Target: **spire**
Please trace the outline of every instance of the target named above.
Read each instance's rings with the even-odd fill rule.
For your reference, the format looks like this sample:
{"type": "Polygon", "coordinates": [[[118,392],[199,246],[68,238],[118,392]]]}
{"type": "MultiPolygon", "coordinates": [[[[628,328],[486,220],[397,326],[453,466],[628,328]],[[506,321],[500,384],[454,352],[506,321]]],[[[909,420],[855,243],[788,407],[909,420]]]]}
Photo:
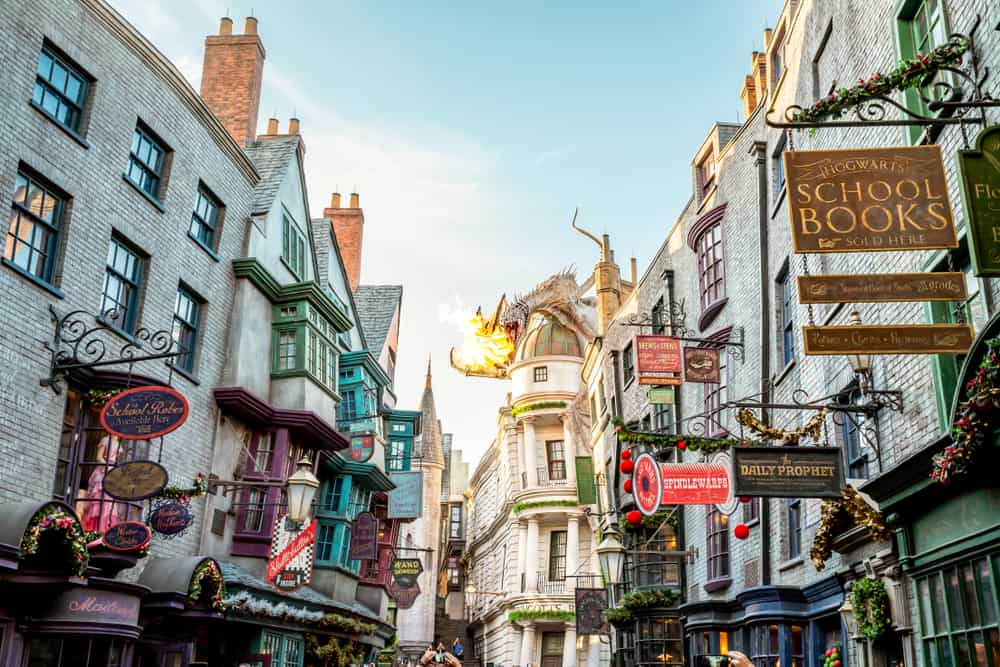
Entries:
{"type": "Polygon", "coordinates": [[[425,385],[425,390],[431,390],[432,388],[431,358],[431,356],[429,353],[427,369],[425,385]]]}
{"type": "Polygon", "coordinates": [[[442,444],[440,423],[437,416],[432,384],[431,369],[431,361],[429,356],[425,386],[420,406],[422,417],[423,430],[421,436],[421,454],[424,462],[429,463],[443,464],[444,460],[442,444]]]}

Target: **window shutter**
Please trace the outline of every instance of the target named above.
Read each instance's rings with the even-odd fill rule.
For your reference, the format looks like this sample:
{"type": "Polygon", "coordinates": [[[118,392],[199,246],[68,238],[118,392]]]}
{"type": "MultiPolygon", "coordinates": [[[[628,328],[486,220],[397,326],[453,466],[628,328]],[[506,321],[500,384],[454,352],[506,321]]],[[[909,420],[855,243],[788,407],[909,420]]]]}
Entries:
{"type": "Polygon", "coordinates": [[[581,505],[587,505],[596,504],[596,490],[593,467],[593,462],[591,458],[587,456],[576,457],[576,473],[578,500],[581,505]]]}

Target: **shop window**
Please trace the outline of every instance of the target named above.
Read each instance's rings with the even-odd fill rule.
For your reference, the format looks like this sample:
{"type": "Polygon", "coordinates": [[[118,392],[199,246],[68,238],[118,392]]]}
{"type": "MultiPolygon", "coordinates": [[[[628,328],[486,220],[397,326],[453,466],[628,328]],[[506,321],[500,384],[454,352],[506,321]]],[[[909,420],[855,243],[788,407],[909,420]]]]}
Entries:
{"type": "Polygon", "coordinates": [[[146,126],[140,122],[134,129],[128,163],[126,167],[125,176],[127,180],[148,197],[158,202],[162,197],[162,185],[165,174],[167,159],[169,148],[146,126]]]}
{"type": "Polygon", "coordinates": [[[175,308],[172,329],[172,335],[180,353],[173,362],[176,367],[186,373],[192,373],[195,369],[199,330],[203,300],[185,285],[181,284],[178,288],[175,301],[175,308]]]}
{"type": "Polygon", "coordinates": [[[960,563],[916,580],[920,611],[921,647],[924,665],[965,665],[1000,664],[1000,629],[998,625],[997,582],[996,574],[1000,559],[995,553],[985,557],[960,563]]]}
{"type": "Polygon", "coordinates": [[[145,259],[137,250],[121,237],[114,235],[110,241],[107,259],[100,315],[105,322],[126,333],[131,334],[135,332],[138,319],[139,299],[145,259]]]}
{"type": "Polygon", "coordinates": [[[26,667],[119,667],[124,664],[127,643],[120,640],[101,638],[73,637],[38,637],[28,640],[26,667]]]}
{"type": "Polygon", "coordinates": [[[786,519],[787,541],[788,546],[787,551],[787,555],[789,560],[801,557],[802,541],[802,504],[800,498],[788,498],[786,501],[786,519]]]}
{"type": "Polygon", "coordinates": [[[58,53],[52,45],[46,43],[40,51],[32,100],[33,105],[61,126],[74,134],[79,132],[88,90],[91,80],[80,68],[58,53]]]}
{"type": "Polygon", "coordinates": [[[282,251],[281,258],[296,279],[303,280],[305,276],[306,249],[304,237],[295,222],[285,213],[282,217],[282,251]]]}
{"type": "Polygon", "coordinates": [[[549,565],[548,572],[548,581],[564,581],[566,577],[567,531],[551,531],[550,536],[549,565]]]}
{"type": "Polygon", "coordinates": [[[566,467],[564,448],[564,444],[562,440],[556,441],[546,441],[547,471],[549,480],[557,481],[566,479],[566,467]]]}
{"type": "MultiPolygon", "coordinates": [[[[391,472],[407,471],[410,469],[411,445],[409,440],[390,439],[386,461],[387,469],[391,472]]],[[[393,429],[400,425],[394,425],[393,429]]]]}
{"type": "Polygon", "coordinates": [[[622,351],[622,360],[623,382],[626,386],[632,382],[635,376],[634,359],[633,346],[632,342],[629,342],[622,351]]]}
{"type": "Polygon", "coordinates": [[[299,636],[265,630],[261,632],[261,653],[271,657],[270,667],[302,667],[304,650],[303,641],[299,636]]]}
{"type": "Polygon", "coordinates": [[[727,580],[730,576],[728,516],[713,507],[707,514],[706,519],[708,582],[727,580]]]}
{"type": "Polygon", "coordinates": [[[680,620],[673,618],[654,618],[642,618],[638,620],[634,646],[637,665],[665,665],[681,667],[684,663],[680,620]]]}
{"type": "MultiPolygon", "coordinates": [[[[834,422],[840,437],[842,450],[844,454],[846,475],[848,479],[867,479],[869,475],[868,454],[863,450],[861,433],[863,414],[859,412],[841,412],[835,413],[834,422]]],[[[854,385],[838,397],[838,403],[842,405],[855,405],[864,402],[860,389],[854,385]]]]}
{"type": "Polygon", "coordinates": [[[779,667],[787,663],[793,667],[805,667],[804,657],[805,653],[805,640],[802,627],[797,625],[788,626],[773,624],[753,625],[750,629],[750,647],[748,654],[755,667],[779,667]],[[787,656],[786,660],[782,660],[782,656],[787,656]]]}
{"type": "Polygon", "coordinates": [[[534,382],[544,382],[548,380],[548,371],[547,366],[538,366],[533,368],[533,372],[534,382]]]}
{"type": "Polygon", "coordinates": [[[726,665],[728,661],[723,661],[717,658],[727,655],[730,649],[729,640],[729,633],[725,631],[700,631],[691,634],[693,649],[695,653],[694,667],[714,667],[719,664],[726,665]],[[703,658],[716,658],[714,659],[698,659],[703,658]]]}
{"type": "Polygon", "coordinates": [[[636,552],[631,560],[632,584],[636,589],[670,587],[680,587],[681,560],[676,556],[667,554],[666,552],[676,552],[678,548],[678,540],[673,528],[665,520],[650,539],[643,539],[642,548],[636,552]]]}
{"type": "MultiPolygon", "coordinates": [[[[899,4],[896,26],[899,54],[902,59],[908,59],[927,54],[948,41],[948,31],[943,0],[905,0],[899,4]]],[[[939,72],[920,89],[911,88],[904,91],[904,98],[907,108],[916,113],[926,116],[933,116],[934,112],[930,111],[927,101],[940,97],[941,91],[934,85],[939,82],[947,82],[947,73],[939,72]]],[[[923,132],[921,126],[908,127],[910,143],[917,143],[923,132]]]]}
{"type": "Polygon", "coordinates": [[[3,258],[5,263],[47,285],[53,285],[64,206],[67,196],[23,169],[16,174],[13,202],[4,248],[3,258]]]}
{"type": "Polygon", "coordinates": [[[189,231],[189,236],[205,248],[211,251],[215,251],[223,207],[220,201],[208,188],[204,183],[199,183],[189,231]]]}

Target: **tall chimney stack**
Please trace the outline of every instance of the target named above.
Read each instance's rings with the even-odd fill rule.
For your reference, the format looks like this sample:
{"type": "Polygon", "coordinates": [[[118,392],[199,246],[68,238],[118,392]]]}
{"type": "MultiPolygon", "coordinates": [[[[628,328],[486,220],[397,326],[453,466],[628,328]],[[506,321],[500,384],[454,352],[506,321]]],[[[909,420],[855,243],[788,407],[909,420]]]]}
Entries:
{"type": "Polygon", "coordinates": [[[259,107],[265,51],[257,32],[257,18],[247,16],[243,35],[232,35],[232,19],[224,17],[220,22],[219,34],[206,37],[201,86],[201,96],[240,146],[245,146],[255,138],[259,107]]]}
{"type": "Polygon", "coordinates": [[[330,220],[345,267],[351,291],[355,291],[360,281],[364,219],[364,215],[359,203],[359,195],[351,192],[350,199],[350,206],[346,208],[340,208],[341,199],[339,193],[333,193],[331,199],[331,207],[324,209],[323,217],[330,220]]]}
{"type": "Polygon", "coordinates": [[[279,128],[279,122],[277,118],[272,117],[268,119],[267,126],[266,135],[277,135],[279,128]]]}
{"type": "Polygon", "coordinates": [[[300,120],[294,117],[289,119],[288,130],[288,135],[296,135],[300,133],[300,120]]]}

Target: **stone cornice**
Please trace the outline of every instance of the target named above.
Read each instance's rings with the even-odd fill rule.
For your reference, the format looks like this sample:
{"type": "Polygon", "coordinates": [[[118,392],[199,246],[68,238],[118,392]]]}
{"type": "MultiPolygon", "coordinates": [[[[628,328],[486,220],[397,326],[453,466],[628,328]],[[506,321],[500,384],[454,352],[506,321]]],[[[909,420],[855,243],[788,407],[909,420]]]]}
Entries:
{"type": "Polygon", "coordinates": [[[292,301],[306,300],[320,311],[330,322],[338,332],[347,332],[353,327],[353,323],[348,316],[338,309],[331,299],[327,296],[318,283],[313,280],[285,285],[280,284],[255,257],[244,257],[232,261],[235,277],[247,279],[265,295],[274,304],[286,303],[292,301]]]}

